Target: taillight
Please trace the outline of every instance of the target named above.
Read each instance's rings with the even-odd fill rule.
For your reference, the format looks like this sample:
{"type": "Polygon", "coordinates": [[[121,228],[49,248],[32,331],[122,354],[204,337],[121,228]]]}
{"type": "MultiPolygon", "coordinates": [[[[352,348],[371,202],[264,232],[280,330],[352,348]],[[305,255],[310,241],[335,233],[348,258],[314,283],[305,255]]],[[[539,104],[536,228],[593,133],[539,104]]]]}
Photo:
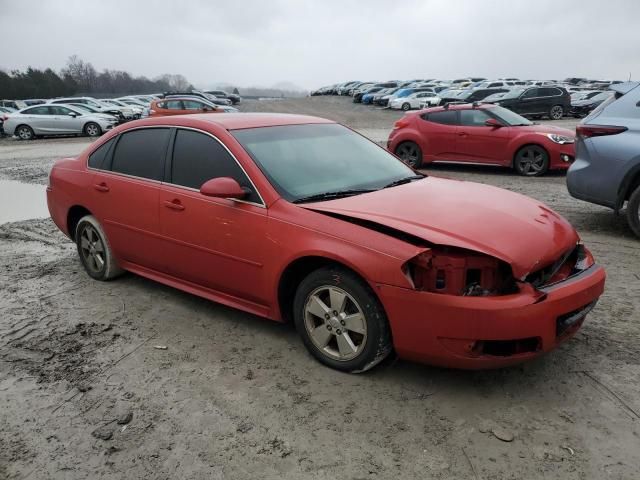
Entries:
{"type": "Polygon", "coordinates": [[[615,135],[627,131],[627,127],[619,126],[593,125],[585,124],[579,124],[576,128],[577,135],[583,138],[589,138],[598,136],[602,136],[615,135]]]}
{"type": "Polygon", "coordinates": [[[394,129],[397,129],[406,127],[409,125],[409,121],[405,119],[400,119],[396,121],[394,125],[394,129]]]}

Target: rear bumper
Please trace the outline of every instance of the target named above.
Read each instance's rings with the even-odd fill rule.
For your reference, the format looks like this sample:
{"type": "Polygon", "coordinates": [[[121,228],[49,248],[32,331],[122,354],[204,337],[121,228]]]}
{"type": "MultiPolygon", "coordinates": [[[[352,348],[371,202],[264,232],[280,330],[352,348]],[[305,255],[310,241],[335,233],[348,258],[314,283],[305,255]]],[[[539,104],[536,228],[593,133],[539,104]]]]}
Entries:
{"type": "Polygon", "coordinates": [[[541,290],[545,295],[541,297],[539,292],[533,291],[498,297],[469,297],[435,294],[386,285],[379,285],[378,293],[385,308],[391,325],[394,347],[401,358],[424,363],[454,368],[475,369],[504,367],[529,360],[552,350],[569,338],[579,329],[587,312],[604,291],[605,273],[602,267],[594,265],[585,271],[558,284],[541,290]],[[505,354],[501,347],[514,348],[512,353],[505,354]]]}

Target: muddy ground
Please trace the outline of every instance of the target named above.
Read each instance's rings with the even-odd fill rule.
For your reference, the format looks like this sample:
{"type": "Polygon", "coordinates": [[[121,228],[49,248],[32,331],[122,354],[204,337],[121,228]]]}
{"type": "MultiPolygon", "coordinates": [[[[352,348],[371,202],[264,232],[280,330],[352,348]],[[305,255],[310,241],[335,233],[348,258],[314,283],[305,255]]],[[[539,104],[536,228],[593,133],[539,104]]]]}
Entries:
{"type": "MultiPolygon", "coordinates": [[[[108,283],[90,281],[77,260],[74,246],[46,218],[0,225],[0,479],[266,479],[333,478],[356,479],[640,479],[640,245],[622,219],[606,209],[574,200],[567,194],[563,174],[527,180],[497,168],[439,166],[426,169],[429,173],[497,185],[538,198],[570,220],[608,272],[606,292],[576,337],[551,354],[520,367],[486,372],[454,371],[395,361],[364,375],[345,375],[322,367],[307,354],[291,326],[277,324],[197,298],[130,274],[108,283]]],[[[26,143],[0,140],[0,178],[43,184],[54,158],[79,152],[89,141],[85,139],[45,139],[26,143]]],[[[246,102],[243,109],[310,113],[340,120],[381,140],[399,114],[351,104],[346,98],[315,98],[262,103],[246,102]]]]}

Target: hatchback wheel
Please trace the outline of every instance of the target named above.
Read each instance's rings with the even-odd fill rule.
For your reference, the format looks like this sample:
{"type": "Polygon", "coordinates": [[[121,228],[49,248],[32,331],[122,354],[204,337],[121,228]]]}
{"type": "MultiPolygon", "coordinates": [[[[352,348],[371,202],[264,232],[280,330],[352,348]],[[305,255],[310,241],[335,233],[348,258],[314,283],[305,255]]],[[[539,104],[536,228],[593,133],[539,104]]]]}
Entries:
{"type": "Polygon", "coordinates": [[[423,157],[420,147],[414,142],[409,141],[401,143],[397,148],[395,152],[398,157],[403,160],[406,164],[415,169],[419,169],[422,165],[423,157]]]}
{"type": "Polygon", "coordinates": [[[545,149],[536,145],[529,145],[520,149],[516,154],[514,162],[514,168],[520,175],[529,176],[538,176],[543,174],[548,170],[549,164],[549,156],[545,149]]]}
{"type": "Polygon", "coordinates": [[[102,130],[100,126],[96,123],[92,122],[88,122],[84,127],[84,131],[85,135],[92,137],[96,137],[101,135],[102,134],[102,130]]]}
{"type": "Polygon", "coordinates": [[[564,110],[562,106],[560,105],[554,105],[550,110],[549,117],[554,120],[561,120],[564,114],[564,110]]]}
{"type": "Polygon", "coordinates": [[[327,267],[312,272],[300,283],[294,299],[294,319],[296,328],[309,352],[322,363],[336,369],[354,373],[369,370],[387,357],[392,350],[392,346],[389,326],[383,309],[376,297],[366,284],[350,271],[340,268],[327,267]]]}
{"type": "Polygon", "coordinates": [[[118,266],[103,230],[98,221],[92,215],[87,215],[80,220],[77,225],[75,234],[75,238],[80,259],[87,273],[93,278],[99,280],[108,280],[122,274],[123,270],[118,266]]]}
{"type": "Polygon", "coordinates": [[[403,102],[402,109],[403,111],[407,111],[410,110],[411,107],[410,104],[405,102],[404,104],[403,102]]]}
{"type": "Polygon", "coordinates": [[[628,201],[626,210],[627,216],[627,220],[630,227],[636,236],[640,237],[640,187],[639,185],[631,195],[628,201]]]}
{"type": "Polygon", "coordinates": [[[20,125],[16,130],[16,136],[21,140],[31,140],[35,138],[35,136],[34,132],[31,127],[30,127],[26,125],[20,125]]]}

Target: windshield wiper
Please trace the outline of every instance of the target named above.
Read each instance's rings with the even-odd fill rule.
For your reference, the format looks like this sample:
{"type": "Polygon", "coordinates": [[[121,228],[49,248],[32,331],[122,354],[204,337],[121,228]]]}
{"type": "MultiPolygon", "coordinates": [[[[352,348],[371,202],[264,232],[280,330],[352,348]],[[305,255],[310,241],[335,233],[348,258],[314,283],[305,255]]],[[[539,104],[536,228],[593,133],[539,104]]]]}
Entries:
{"type": "Polygon", "coordinates": [[[394,181],[384,186],[383,188],[389,188],[397,186],[404,184],[409,183],[414,180],[424,179],[427,176],[425,175],[420,174],[402,178],[394,181]]]}
{"type": "Polygon", "coordinates": [[[376,189],[350,189],[348,190],[344,190],[328,192],[320,193],[300,198],[293,201],[293,203],[301,203],[317,201],[329,200],[341,198],[366,193],[370,193],[376,191],[376,189]]]}

